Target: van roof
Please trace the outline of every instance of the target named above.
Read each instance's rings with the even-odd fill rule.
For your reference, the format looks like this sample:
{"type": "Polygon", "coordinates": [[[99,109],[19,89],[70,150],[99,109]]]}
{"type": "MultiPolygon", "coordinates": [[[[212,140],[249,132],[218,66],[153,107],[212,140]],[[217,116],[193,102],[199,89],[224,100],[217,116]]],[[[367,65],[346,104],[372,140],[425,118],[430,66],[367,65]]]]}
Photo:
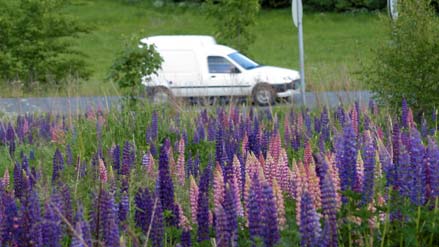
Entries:
{"type": "Polygon", "coordinates": [[[159,49],[173,48],[182,47],[197,47],[211,45],[215,45],[216,43],[215,39],[211,36],[203,35],[161,35],[159,36],[154,36],[148,37],[141,39],[141,43],[150,45],[153,44],[159,49]]]}

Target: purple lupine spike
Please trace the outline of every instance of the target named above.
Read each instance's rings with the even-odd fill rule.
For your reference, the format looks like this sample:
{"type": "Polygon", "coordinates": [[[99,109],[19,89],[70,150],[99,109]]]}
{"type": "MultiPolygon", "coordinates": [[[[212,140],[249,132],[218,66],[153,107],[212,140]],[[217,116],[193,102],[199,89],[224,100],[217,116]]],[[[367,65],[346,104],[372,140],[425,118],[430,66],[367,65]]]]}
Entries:
{"type": "Polygon", "coordinates": [[[1,200],[0,200],[2,208],[4,208],[4,218],[2,219],[1,235],[2,244],[6,246],[13,246],[13,243],[19,242],[19,232],[18,211],[17,206],[13,197],[13,196],[8,193],[3,193],[1,200]]]}
{"type": "Polygon", "coordinates": [[[103,190],[101,194],[100,216],[100,220],[102,232],[102,239],[105,244],[105,246],[109,246],[113,247],[119,246],[119,236],[118,221],[116,212],[115,208],[116,208],[113,196],[107,191],[103,190]]]}
{"type": "Polygon", "coordinates": [[[277,211],[272,188],[269,184],[265,183],[263,186],[263,193],[262,191],[263,199],[263,210],[262,217],[264,226],[263,231],[263,237],[265,246],[270,247],[274,246],[278,242],[280,238],[277,219],[277,211]]]}
{"type": "Polygon", "coordinates": [[[112,161],[113,169],[119,173],[120,175],[120,147],[117,143],[112,150],[112,161]]]}
{"type": "Polygon", "coordinates": [[[123,154],[121,171],[121,175],[129,176],[130,175],[131,167],[133,166],[134,160],[134,154],[135,156],[134,150],[134,146],[133,148],[129,141],[126,141],[123,148],[123,154]]]}
{"type": "Polygon", "coordinates": [[[319,149],[320,153],[325,153],[326,151],[325,145],[325,141],[322,135],[320,135],[318,141],[319,149]]]}
{"type": "Polygon", "coordinates": [[[227,220],[227,230],[229,234],[230,238],[230,242],[232,246],[237,246],[238,236],[238,216],[237,212],[238,210],[236,207],[236,201],[235,194],[233,190],[233,186],[228,186],[230,185],[229,183],[226,187],[223,205],[227,220]]]}
{"type": "Polygon", "coordinates": [[[266,131],[263,131],[262,137],[260,145],[261,147],[261,151],[265,158],[267,156],[269,140],[270,138],[270,131],[268,130],[264,130],[266,131]]]}
{"type": "Polygon", "coordinates": [[[370,130],[371,121],[368,115],[366,114],[364,114],[364,122],[363,126],[364,130],[370,130]]]}
{"type": "Polygon", "coordinates": [[[151,231],[152,246],[162,247],[163,245],[164,230],[163,215],[163,210],[159,199],[157,197],[154,202],[154,208],[153,206],[154,216],[151,231]]]}
{"type": "Polygon", "coordinates": [[[192,245],[191,235],[191,231],[189,230],[183,230],[181,237],[181,247],[191,247],[192,245]]]}
{"type": "Polygon", "coordinates": [[[398,184],[398,179],[397,168],[395,164],[392,161],[391,155],[381,142],[378,143],[378,148],[379,160],[386,177],[386,186],[392,186],[396,188],[398,184]]]}
{"type": "Polygon", "coordinates": [[[75,233],[70,244],[70,247],[85,247],[89,245],[85,245],[87,244],[83,242],[83,235],[82,231],[81,222],[76,222],[75,227],[75,233]]]}
{"type": "Polygon", "coordinates": [[[321,185],[325,176],[326,176],[328,168],[328,165],[324,157],[323,153],[314,153],[313,156],[316,165],[315,170],[316,170],[316,174],[319,178],[320,184],[321,185]]]}
{"type": "Polygon", "coordinates": [[[199,176],[198,175],[200,171],[200,156],[198,152],[197,153],[194,160],[193,165],[193,171],[192,173],[195,178],[199,176]]]}
{"type": "Polygon", "coordinates": [[[83,216],[83,208],[81,204],[79,205],[78,206],[77,211],[75,217],[75,221],[78,226],[79,223],[80,231],[80,235],[83,241],[86,245],[84,245],[84,247],[86,246],[90,247],[92,246],[92,242],[89,222],[85,220],[83,216]]]}
{"type": "Polygon", "coordinates": [[[302,194],[300,208],[300,224],[299,228],[301,239],[301,246],[308,247],[319,246],[319,242],[321,234],[320,218],[315,209],[314,206],[311,195],[306,190],[302,194]]]}
{"type": "Polygon", "coordinates": [[[58,180],[60,176],[60,172],[64,169],[64,161],[61,153],[59,149],[57,148],[54,154],[53,158],[53,162],[52,179],[52,183],[54,183],[58,180]]]}
{"type": "Polygon", "coordinates": [[[362,203],[366,205],[367,204],[372,201],[374,193],[374,189],[375,167],[375,152],[376,154],[375,146],[373,142],[373,139],[369,135],[366,136],[365,144],[363,148],[364,173],[363,185],[362,192],[362,203]]]}
{"type": "Polygon", "coordinates": [[[321,131],[321,123],[319,118],[318,117],[314,117],[314,130],[316,133],[320,133],[321,131]]]}
{"type": "Polygon", "coordinates": [[[52,203],[48,203],[45,207],[45,212],[43,224],[43,240],[44,246],[53,247],[61,247],[60,241],[62,237],[62,233],[60,225],[61,224],[61,220],[57,213],[56,213],[59,208],[57,208],[57,206],[52,203]]]}
{"type": "MultiPolygon", "coordinates": [[[[159,165],[159,176],[158,180],[159,182],[158,195],[160,199],[161,205],[164,211],[167,210],[174,212],[175,211],[174,194],[174,187],[170,172],[168,154],[168,148],[170,144],[169,139],[166,139],[162,146],[160,150],[159,165]]],[[[167,218],[167,222],[171,225],[178,225],[178,219],[175,214],[167,218]]]]}
{"type": "Polygon", "coordinates": [[[329,247],[334,247],[338,246],[337,225],[337,204],[336,193],[332,179],[330,174],[328,172],[324,178],[321,184],[321,194],[322,208],[322,212],[325,218],[324,233],[322,236],[322,246],[329,247]]]}
{"type": "Polygon", "coordinates": [[[7,129],[6,134],[6,138],[8,142],[13,142],[15,139],[15,132],[13,127],[11,123],[9,123],[7,129]]]}
{"type": "Polygon", "coordinates": [[[14,155],[16,148],[15,140],[11,140],[13,141],[10,141],[8,145],[9,145],[9,155],[12,157],[14,157],[14,155]]]}
{"type": "Polygon", "coordinates": [[[23,245],[36,246],[43,246],[43,239],[41,223],[40,210],[40,206],[37,192],[34,190],[28,192],[22,201],[23,211],[20,218],[20,224],[21,236],[20,241],[23,245]]]}
{"type": "Polygon", "coordinates": [[[211,163],[204,169],[200,178],[199,187],[197,207],[197,222],[198,224],[197,237],[198,243],[209,239],[209,196],[208,194],[209,190],[209,186],[211,178],[211,163]]]}
{"type": "Polygon", "coordinates": [[[152,156],[157,157],[158,151],[157,153],[157,149],[154,143],[151,143],[150,146],[150,151],[152,156]]]}
{"type": "Polygon", "coordinates": [[[70,166],[73,165],[73,157],[72,150],[70,144],[67,144],[66,149],[66,156],[65,161],[66,159],[66,164],[70,166]]]}
{"type": "Polygon", "coordinates": [[[140,188],[136,194],[135,197],[135,203],[136,207],[135,214],[135,220],[136,226],[140,227],[145,235],[148,231],[148,230],[151,220],[151,216],[153,205],[153,203],[151,195],[148,189],[149,188],[142,189],[140,188]]]}
{"type": "Polygon", "coordinates": [[[208,141],[213,141],[215,140],[216,132],[216,122],[212,119],[210,119],[210,120],[207,127],[207,135],[208,133],[207,137],[208,141]]]}
{"type": "Polygon", "coordinates": [[[71,203],[71,196],[69,187],[65,184],[64,184],[60,186],[60,192],[62,199],[62,210],[61,212],[68,222],[73,222],[73,209],[71,203]]]}
{"type": "MultiPolygon", "coordinates": [[[[356,169],[357,157],[357,150],[356,135],[354,131],[353,127],[349,118],[345,119],[345,124],[343,130],[343,148],[340,150],[337,149],[337,152],[343,152],[342,157],[341,164],[339,164],[340,168],[341,187],[342,191],[351,190],[360,191],[362,188],[358,188],[359,184],[357,180],[357,173],[356,169]]],[[[347,198],[343,197],[343,202],[347,202],[347,198]]]]}
{"type": "Polygon", "coordinates": [[[392,142],[393,160],[393,164],[398,165],[400,154],[400,142],[401,138],[400,129],[398,123],[395,121],[393,125],[392,138],[392,142]]]}
{"type": "Polygon", "coordinates": [[[215,141],[215,148],[216,146],[215,152],[216,162],[219,162],[222,167],[223,165],[221,161],[223,156],[224,137],[223,129],[221,124],[218,124],[216,132],[215,141]]]}
{"type": "Polygon", "coordinates": [[[14,183],[14,187],[15,197],[20,198],[24,195],[24,180],[21,166],[18,162],[16,163],[15,163],[13,171],[14,183]]]}
{"type": "Polygon", "coordinates": [[[409,126],[408,123],[408,113],[409,111],[406,99],[404,97],[402,100],[402,108],[401,121],[401,125],[403,128],[407,128],[409,126]]]}
{"type": "Polygon", "coordinates": [[[124,190],[120,198],[119,209],[119,221],[122,222],[126,221],[127,220],[129,216],[128,216],[130,209],[129,200],[128,191],[124,190]]]}
{"type": "Polygon", "coordinates": [[[428,168],[430,179],[429,178],[430,184],[430,197],[433,201],[437,198],[439,197],[439,150],[438,146],[431,137],[428,141],[427,157],[429,162],[428,167],[428,168]]]}
{"type": "Polygon", "coordinates": [[[411,189],[410,197],[413,203],[419,206],[424,204],[426,200],[425,201],[426,191],[426,174],[424,162],[424,153],[425,153],[420,134],[416,128],[412,128],[410,134],[410,156],[411,164],[414,170],[413,171],[415,174],[413,180],[414,185],[411,189]]]}
{"type": "Polygon", "coordinates": [[[400,152],[399,156],[398,167],[400,169],[397,169],[398,174],[398,186],[396,187],[400,188],[400,192],[402,196],[409,197],[411,189],[413,185],[413,170],[410,161],[410,157],[409,153],[404,145],[403,144],[400,148],[400,152]]]}
{"type": "Polygon", "coordinates": [[[264,228],[262,222],[262,213],[261,215],[262,209],[263,197],[260,183],[258,178],[257,173],[255,173],[251,182],[251,184],[248,202],[247,208],[248,214],[248,222],[249,228],[250,238],[254,241],[256,237],[262,237],[264,228]]]}
{"type": "Polygon", "coordinates": [[[230,244],[231,237],[229,230],[229,226],[227,218],[228,218],[224,209],[220,204],[215,210],[215,215],[216,217],[215,224],[216,240],[217,246],[222,247],[234,246],[230,244]]]}
{"type": "Polygon", "coordinates": [[[338,120],[340,125],[342,126],[346,125],[344,124],[346,116],[344,115],[346,115],[344,109],[342,105],[340,105],[339,107],[338,105],[335,115],[335,119],[338,120]]]}

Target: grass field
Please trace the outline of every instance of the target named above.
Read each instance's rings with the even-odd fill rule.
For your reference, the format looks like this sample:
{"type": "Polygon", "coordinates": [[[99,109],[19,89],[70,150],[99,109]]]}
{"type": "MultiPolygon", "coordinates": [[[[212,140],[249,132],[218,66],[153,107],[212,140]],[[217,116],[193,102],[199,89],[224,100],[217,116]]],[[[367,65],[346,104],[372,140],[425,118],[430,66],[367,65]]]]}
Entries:
{"type": "MultiPolygon", "coordinates": [[[[135,35],[142,37],[163,34],[201,34],[212,35],[216,32],[211,20],[207,20],[201,6],[181,7],[177,5],[169,5],[162,7],[155,7],[149,3],[128,4],[121,1],[105,0],[86,1],[82,0],[74,0],[65,9],[66,13],[91,25],[93,29],[89,34],[82,35],[78,41],[78,48],[88,56],[87,61],[94,72],[90,80],[81,84],[80,88],[68,87],[71,94],[89,95],[106,94],[115,94],[117,87],[108,82],[104,81],[113,60],[117,54],[123,47],[124,41],[135,35]]],[[[371,50],[375,44],[384,37],[384,29],[377,13],[305,13],[304,19],[305,75],[307,82],[307,90],[336,90],[364,88],[359,81],[352,74],[359,70],[361,61],[369,61],[371,50]]],[[[293,26],[291,18],[291,11],[288,9],[262,10],[258,17],[254,32],[257,38],[254,44],[250,48],[248,55],[263,64],[285,67],[299,70],[297,31],[293,26]]],[[[56,92],[62,95],[66,92],[56,92]]]]}

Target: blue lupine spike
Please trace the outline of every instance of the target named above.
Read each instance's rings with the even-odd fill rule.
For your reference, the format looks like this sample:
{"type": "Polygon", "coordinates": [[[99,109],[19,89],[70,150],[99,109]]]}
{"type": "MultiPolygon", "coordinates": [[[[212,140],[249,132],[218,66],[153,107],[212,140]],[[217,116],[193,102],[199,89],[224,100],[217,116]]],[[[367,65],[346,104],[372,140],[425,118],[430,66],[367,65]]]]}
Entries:
{"type": "Polygon", "coordinates": [[[301,246],[307,247],[318,246],[321,234],[320,218],[316,211],[313,204],[311,195],[306,191],[302,193],[300,208],[300,224],[299,229],[301,237],[301,246]]]}
{"type": "Polygon", "coordinates": [[[263,237],[265,246],[270,247],[274,246],[279,241],[280,237],[278,226],[277,217],[277,211],[274,199],[273,191],[271,186],[267,184],[264,184],[262,193],[263,197],[263,210],[262,217],[264,225],[263,232],[263,237]]]}
{"type": "Polygon", "coordinates": [[[426,199],[426,174],[424,160],[424,155],[425,153],[420,134],[416,128],[412,128],[410,134],[410,157],[411,165],[413,169],[415,176],[413,176],[413,186],[411,189],[410,197],[413,203],[419,206],[424,204],[426,199]]]}
{"type": "Polygon", "coordinates": [[[363,186],[362,191],[362,203],[366,205],[367,204],[372,201],[374,193],[374,189],[375,167],[375,153],[376,153],[374,144],[372,138],[369,136],[367,136],[365,142],[363,149],[364,172],[363,186]]]}
{"type": "MultiPolygon", "coordinates": [[[[170,144],[169,139],[166,139],[160,150],[159,165],[158,169],[159,171],[159,180],[158,178],[159,184],[158,193],[161,203],[163,210],[168,210],[172,212],[175,211],[174,192],[174,187],[172,179],[170,173],[168,153],[168,148],[170,144]]],[[[177,225],[178,221],[175,215],[173,215],[167,218],[167,223],[173,225],[177,225]]]]}

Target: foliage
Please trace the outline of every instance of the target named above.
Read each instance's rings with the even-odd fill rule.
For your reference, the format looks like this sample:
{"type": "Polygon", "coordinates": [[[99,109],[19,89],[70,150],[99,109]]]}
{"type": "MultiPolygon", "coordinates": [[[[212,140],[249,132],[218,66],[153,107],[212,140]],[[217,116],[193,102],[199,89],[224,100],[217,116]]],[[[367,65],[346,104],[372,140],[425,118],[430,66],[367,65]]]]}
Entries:
{"type": "Polygon", "coordinates": [[[208,17],[214,19],[216,28],[217,30],[215,35],[220,43],[224,43],[243,52],[247,52],[249,47],[255,40],[255,35],[252,33],[250,28],[255,25],[257,15],[260,9],[259,0],[227,0],[216,2],[209,0],[208,3],[208,17]]]}
{"type": "Polygon", "coordinates": [[[386,0],[304,0],[303,3],[305,7],[321,11],[346,11],[358,9],[375,10],[383,9],[386,5],[386,0]]]}
{"type": "Polygon", "coordinates": [[[0,8],[0,72],[2,79],[7,81],[16,80],[21,80],[25,87],[29,89],[36,83],[40,83],[44,85],[54,85],[61,86],[65,79],[71,76],[79,78],[87,78],[90,73],[84,61],[84,55],[73,48],[73,41],[79,34],[87,32],[90,29],[76,20],[62,14],[61,9],[66,1],[63,0],[21,0],[15,3],[0,1],[0,5],[4,5],[0,8]]]}
{"type": "Polygon", "coordinates": [[[142,44],[138,46],[129,44],[127,43],[125,48],[115,59],[111,68],[109,77],[118,84],[121,89],[129,89],[130,100],[134,100],[144,88],[142,86],[142,80],[156,73],[157,70],[161,68],[162,59],[154,47],[146,44],[142,44]]]}
{"type": "Polygon", "coordinates": [[[439,69],[439,19],[435,14],[433,9],[429,7],[429,0],[421,0],[419,1],[402,1],[399,7],[399,17],[393,22],[389,21],[385,21],[389,27],[388,32],[389,36],[387,42],[380,45],[374,50],[374,58],[370,65],[366,65],[363,73],[364,79],[375,94],[380,103],[387,104],[394,108],[398,107],[402,97],[406,99],[416,112],[425,111],[431,112],[434,106],[439,105],[439,69]]]}

